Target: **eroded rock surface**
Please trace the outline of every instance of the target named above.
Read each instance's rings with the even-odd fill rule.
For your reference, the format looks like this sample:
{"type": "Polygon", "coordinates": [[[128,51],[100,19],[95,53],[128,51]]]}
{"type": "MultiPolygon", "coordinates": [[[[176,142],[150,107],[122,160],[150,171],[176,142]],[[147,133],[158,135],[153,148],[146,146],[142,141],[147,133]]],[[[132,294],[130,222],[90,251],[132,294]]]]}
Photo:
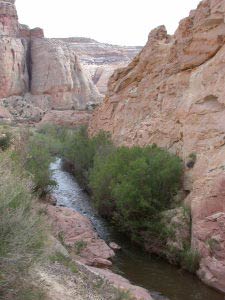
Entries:
{"type": "Polygon", "coordinates": [[[131,63],[127,68],[116,71],[110,80],[108,93],[103,104],[96,111],[89,128],[91,135],[102,129],[111,132],[113,139],[117,144],[132,145],[140,145],[155,144],[177,154],[185,161],[185,172],[184,189],[189,195],[185,201],[190,205],[192,213],[192,246],[198,250],[202,258],[198,274],[208,284],[220,290],[225,291],[224,271],[225,249],[222,231],[225,225],[224,218],[221,217],[214,221],[210,221],[216,213],[225,213],[225,207],[224,184],[218,184],[225,174],[224,158],[225,154],[225,90],[224,86],[225,68],[225,25],[224,21],[225,13],[225,0],[203,0],[196,10],[192,10],[188,18],[182,20],[174,36],[169,36],[164,26],[161,26],[150,33],[148,43],[141,52],[131,63]],[[208,238],[215,235],[219,243],[220,250],[208,251],[208,238]],[[208,234],[202,234],[203,230],[208,234]],[[191,162],[192,157],[196,158],[191,162]]]}
{"type": "Polygon", "coordinates": [[[77,255],[80,261],[84,262],[85,264],[100,267],[108,267],[112,265],[110,260],[115,254],[113,250],[101,239],[99,238],[92,225],[88,218],[71,209],[51,206],[49,206],[47,210],[48,210],[48,214],[52,222],[54,232],[56,236],[62,239],[64,245],[71,249],[71,255],[77,255]]]}
{"type": "Polygon", "coordinates": [[[63,39],[60,39],[68,44],[70,48],[77,53],[84,68],[89,74],[101,94],[105,94],[107,90],[108,81],[110,77],[116,69],[127,66],[132,59],[141,51],[142,47],[134,46],[122,46],[114,45],[103,43],[98,42],[92,39],[84,38],[67,38],[63,39]]]}
{"type": "Polygon", "coordinates": [[[71,50],[66,43],[49,39],[34,39],[31,44],[32,66],[32,74],[31,93],[36,95],[47,94],[51,96],[51,101],[53,109],[85,109],[88,103],[100,103],[101,98],[96,88],[92,82],[84,72],[75,51],[71,50]]]}
{"type": "Polygon", "coordinates": [[[123,277],[119,275],[114,273],[107,269],[101,269],[80,264],[79,265],[80,269],[87,275],[90,281],[95,281],[99,279],[99,278],[102,279],[102,287],[101,289],[105,296],[104,299],[111,299],[111,298],[107,295],[108,291],[112,286],[116,288],[117,292],[118,293],[114,292],[114,296],[112,299],[120,299],[123,295],[122,292],[125,292],[124,298],[125,297],[137,300],[153,300],[153,299],[150,294],[147,290],[141,287],[131,284],[128,280],[123,277]]]}
{"type": "Polygon", "coordinates": [[[47,112],[44,116],[39,124],[39,125],[48,124],[62,125],[71,127],[75,127],[81,125],[88,125],[91,117],[91,112],[86,111],[64,110],[59,111],[55,110],[50,110],[52,111],[47,112]]]}
{"type": "Polygon", "coordinates": [[[18,18],[16,9],[14,3],[16,2],[13,0],[1,0],[0,3],[0,36],[16,36],[18,32],[18,18]]]}
{"type": "MultiPolygon", "coordinates": [[[[91,79],[89,74],[84,70],[74,49],[67,43],[59,40],[45,39],[42,28],[37,28],[31,29],[25,25],[19,24],[15,5],[13,1],[0,0],[0,105],[10,112],[10,117],[12,121],[21,122],[39,122],[45,114],[51,112],[51,110],[71,111],[70,119],[73,115],[72,110],[85,110],[92,106],[101,102],[102,98],[95,85],[91,79]]],[[[61,123],[63,123],[63,114],[58,114],[58,118],[62,116],[61,123]]],[[[75,119],[73,123],[77,123],[75,119]]]]}

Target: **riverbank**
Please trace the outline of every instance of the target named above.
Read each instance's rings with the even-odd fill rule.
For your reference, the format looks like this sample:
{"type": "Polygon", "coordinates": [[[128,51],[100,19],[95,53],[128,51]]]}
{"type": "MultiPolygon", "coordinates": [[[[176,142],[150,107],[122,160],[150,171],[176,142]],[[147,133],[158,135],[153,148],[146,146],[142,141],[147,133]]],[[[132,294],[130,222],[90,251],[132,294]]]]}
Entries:
{"type": "Polygon", "coordinates": [[[65,294],[68,300],[74,299],[74,295],[85,300],[96,299],[110,299],[115,300],[132,298],[131,292],[137,297],[144,294],[148,298],[150,297],[146,290],[150,291],[154,299],[163,299],[164,295],[171,300],[222,300],[224,296],[205,286],[193,276],[184,271],[170,265],[158,258],[152,257],[135,246],[115,229],[99,216],[88,196],[75,180],[72,175],[61,169],[60,160],[54,161],[54,157],[57,153],[57,147],[61,147],[63,143],[57,144],[57,140],[52,141],[49,136],[41,135],[33,130],[13,128],[12,133],[9,128],[4,127],[1,143],[3,150],[0,154],[6,158],[1,166],[0,205],[1,220],[0,225],[5,236],[1,237],[1,248],[3,240],[8,248],[0,258],[0,298],[10,300],[30,299],[35,300],[55,300],[58,295],[65,294]],[[120,245],[123,249],[114,256],[109,246],[112,241],[120,245]],[[38,240],[31,249],[27,248],[26,238],[30,241],[38,240]],[[17,265],[17,260],[20,256],[26,260],[17,265]],[[89,228],[89,233],[84,241],[82,234],[86,234],[86,228],[89,228]],[[129,279],[132,284],[121,278],[120,275],[129,279]],[[43,234],[39,234],[39,227],[44,228],[43,234]],[[76,239],[70,239],[75,231],[76,239]],[[61,231],[70,229],[66,234],[61,231]],[[82,231],[81,224],[86,224],[82,231]],[[48,165],[53,162],[50,169],[48,165]],[[22,273],[20,267],[24,268],[22,273]],[[114,274],[109,270],[113,270],[114,274]]]}
{"type": "MultiPolygon", "coordinates": [[[[49,211],[58,210],[59,207],[51,206],[55,203],[49,193],[52,188],[56,186],[56,182],[50,178],[51,171],[49,165],[51,158],[47,148],[37,139],[27,129],[11,128],[3,125],[0,129],[0,172],[1,176],[0,191],[0,299],[9,300],[49,300],[64,299],[68,300],[77,299],[88,300],[92,299],[100,300],[109,299],[113,300],[126,299],[134,299],[127,290],[133,287],[124,279],[124,288],[107,279],[105,275],[97,274],[96,269],[90,269],[80,262],[78,262],[79,254],[82,250],[81,243],[76,244],[76,258],[70,255],[71,247],[65,245],[61,231],[57,238],[53,237],[56,227],[52,227],[49,211]]],[[[76,221],[79,228],[81,219],[89,227],[90,253],[97,255],[95,249],[96,244],[103,256],[105,248],[110,254],[110,258],[114,254],[104,241],[99,239],[89,220],[82,216],[78,218],[73,216],[70,217],[76,221]]],[[[151,299],[149,294],[140,288],[146,295],[145,299],[151,299]]],[[[102,262],[93,258],[95,263],[102,262]]],[[[71,214],[76,213],[71,210],[71,214]]]]}
{"type": "Polygon", "coordinates": [[[164,299],[163,296],[172,300],[223,300],[224,296],[211,289],[206,286],[196,277],[176,267],[169,264],[165,261],[153,256],[151,256],[141,250],[115,231],[107,222],[98,215],[88,196],[82,189],[72,175],[61,168],[60,160],[56,160],[51,166],[53,173],[53,179],[58,183],[57,187],[53,190],[53,195],[57,200],[59,205],[68,207],[75,210],[89,219],[98,233],[99,236],[109,244],[110,241],[115,241],[122,246],[122,250],[117,252],[112,261],[114,272],[118,273],[127,278],[136,285],[144,287],[149,290],[155,299],[164,299]]]}

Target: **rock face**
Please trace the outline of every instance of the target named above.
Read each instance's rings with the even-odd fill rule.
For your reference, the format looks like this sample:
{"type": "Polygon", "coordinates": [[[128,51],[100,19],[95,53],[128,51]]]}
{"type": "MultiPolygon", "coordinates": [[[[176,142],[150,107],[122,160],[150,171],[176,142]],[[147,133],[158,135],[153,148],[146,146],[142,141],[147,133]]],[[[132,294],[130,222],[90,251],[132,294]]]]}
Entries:
{"type": "MultiPolygon", "coordinates": [[[[123,277],[119,275],[114,273],[107,269],[101,269],[93,267],[89,267],[80,265],[81,270],[86,274],[90,281],[95,281],[97,276],[97,278],[101,278],[103,281],[107,283],[107,286],[104,286],[102,289],[104,292],[107,291],[107,287],[113,286],[120,291],[128,292],[128,294],[131,299],[138,300],[153,300],[153,299],[150,294],[147,290],[141,287],[131,284],[128,280],[123,277]]],[[[119,299],[121,297],[118,292],[118,295],[115,294],[115,299],[119,299]]],[[[104,298],[105,299],[110,299],[106,294],[104,298]]]]}
{"type": "MultiPolygon", "coordinates": [[[[30,29],[28,26],[19,24],[16,9],[13,1],[4,1],[0,0],[0,101],[0,105],[8,110],[11,115],[11,119],[17,122],[39,122],[45,114],[50,113],[52,109],[58,111],[58,117],[62,117],[61,124],[64,119],[61,111],[70,110],[73,117],[72,110],[84,110],[92,105],[97,104],[103,99],[88,74],[81,65],[78,57],[74,49],[65,42],[58,40],[45,39],[43,30],[39,28],[30,29]]],[[[75,119],[72,123],[76,123],[75,119]]]]}
{"type": "Polygon", "coordinates": [[[47,112],[42,119],[39,125],[46,124],[53,124],[62,126],[62,125],[70,127],[74,127],[82,125],[88,125],[90,119],[92,115],[91,112],[85,111],[64,110],[63,111],[50,110],[52,111],[47,112]]]}
{"type": "Polygon", "coordinates": [[[90,107],[98,105],[102,101],[103,97],[100,93],[104,93],[109,79],[115,68],[127,65],[140,49],[140,47],[124,47],[102,44],[92,40],[83,38],[57,39],[46,39],[41,28],[30,29],[27,25],[19,24],[14,0],[0,0],[0,105],[8,109],[11,114],[11,120],[18,122],[39,122],[45,114],[50,114],[49,121],[52,117],[51,110],[57,111],[57,118],[61,117],[60,124],[65,120],[61,111],[71,111],[69,124],[75,124],[76,120],[71,120],[73,110],[89,110],[90,107]]]}
{"type": "Polygon", "coordinates": [[[2,98],[9,97],[15,95],[21,95],[25,93],[28,89],[29,82],[26,61],[27,44],[22,42],[23,41],[17,38],[5,37],[0,37],[0,67],[1,71],[0,76],[0,99],[2,98]]]}
{"type": "Polygon", "coordinates": [[[35,95],[47,94],[51,96],[51,101],[53,109],[85,109],[88,103],[94,103],[100,100],[99,94],[96,88],[89,78],[85,75],[75,51],[71,50],[66,43],[59,41],[54,41],[50,39],[37,39],[39,38],[33,40],[31,44],[32,66],[32,74],[31,93],[35,95]]]}
{"type": "Polygon", "coordinates": [[[134,46],[120,46],[103,43],[100,43],[92,39],[84,38],[68,38],[64,39],[60,39],[68,44],[70,48],[74,50],[77,53],[84,68],[90,75],[94,83],[98,89],[101,94],[106,94],[108,81],[110,77],[116,69],[127,66],[132,59],[141,51],[142,47],[134,46]]]}
{"type": "Polygon", "coordinates": [[[1,0],[0,3],[0,36],[11,36],[16,37],[18,32],[18,26],[19,28],[17,13],[14,3],[16,2],[12,0],[1,0]]]}
{"type": "Polygon", "coordinates": [[[111,261],[109,259],[115,255],[114,251],[101,239],[99,238],[92,225],[88,218],[71,209],[49,206],[48,209],[48,213],[49,217],[52,222],[54,231],[56,236],[62,238],[65,246],[71,248],[71,255],[79,255],[79,260],[88,265],[99,267],[108,267],[112,265],[111,261]]]}
{"type": "Polygon", "coordinates": [[[127,68],[116,71],[110,80],[108,92],[103,104],[96,111],[89,127],[90,133],[94,134],[101,129],[111,132],[113,139],[117,144],[132,145],[155,144],[181,156],[185,164],[185,172],[184,189],[189,194],[185,201],[190,205],[192,213],[192,247],[198,250],[202,258],[198,275],[208,284],[225,292],[225,255],[224,234],[225,222],[224,218],[225,208],[225,167],[224,163],[225,149],[225,89],[224,85],[225,67],[225,0],[204,0],[199,5],[186,19],[182,20],[174,36],[169,36],[164,26],[157,28],[150,33],[148,43],[141,52],[131,63],[127,68]],[[216,244],[210,248],[209,244],[216,244]]]}

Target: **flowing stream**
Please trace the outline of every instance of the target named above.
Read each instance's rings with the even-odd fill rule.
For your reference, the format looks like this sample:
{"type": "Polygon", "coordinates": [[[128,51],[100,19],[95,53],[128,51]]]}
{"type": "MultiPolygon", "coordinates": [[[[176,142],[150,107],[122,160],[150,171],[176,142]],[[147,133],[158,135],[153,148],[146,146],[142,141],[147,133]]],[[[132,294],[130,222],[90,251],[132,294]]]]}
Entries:
{"type": "Polygon", "coordinates": [[[147,254],[132,244],[125,238],[119,234],[104,220],[99,216],[94,208],[88,195],[81,189],[73,176],[61,168],[61,160],[57,159],[50,167],[53,171],[53,179],[57,182],[58,186],[54,189],[53,194],[57,201],[57,205],[68,207],[73,209],[86,216],[91,220],[93,225],[101,238],[108,242],[113,241],[119,244],[123,248],[117,254],[114,260],[114,271],[129,279],[132,283],[143,287],[149,290],[156,299],[185,300],[225,300],[225,296],[204,285],[197,277],[177,268],[158,258],[147,254]]]}

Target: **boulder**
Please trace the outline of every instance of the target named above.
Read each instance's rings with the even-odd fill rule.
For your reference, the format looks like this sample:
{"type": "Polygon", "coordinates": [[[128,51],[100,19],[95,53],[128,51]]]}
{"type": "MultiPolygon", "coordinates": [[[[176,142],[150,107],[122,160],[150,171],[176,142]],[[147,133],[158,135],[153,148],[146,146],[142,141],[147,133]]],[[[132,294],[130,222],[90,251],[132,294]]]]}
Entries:
{"type": "Polygon", "coordinates": [[[72,256],[77,257],[82,262],[88,265],[96,266],[101,267],[109,267],[113,264],[109,261],[115,254],[113,250],[109,247],[107,245],[103,240],[99,238],[92,225],[88,218],[69,208],[49,206],[47,209],[48,215],[53,228],[54,233],[70,251],[72,256]]]}
{"type": "Polygon", "coordinates": [[[114,242],[110,242],[109,246],[112,250],[117,251],[117,250],[121,250],[121,247],[117,244],[114,242]]]}

